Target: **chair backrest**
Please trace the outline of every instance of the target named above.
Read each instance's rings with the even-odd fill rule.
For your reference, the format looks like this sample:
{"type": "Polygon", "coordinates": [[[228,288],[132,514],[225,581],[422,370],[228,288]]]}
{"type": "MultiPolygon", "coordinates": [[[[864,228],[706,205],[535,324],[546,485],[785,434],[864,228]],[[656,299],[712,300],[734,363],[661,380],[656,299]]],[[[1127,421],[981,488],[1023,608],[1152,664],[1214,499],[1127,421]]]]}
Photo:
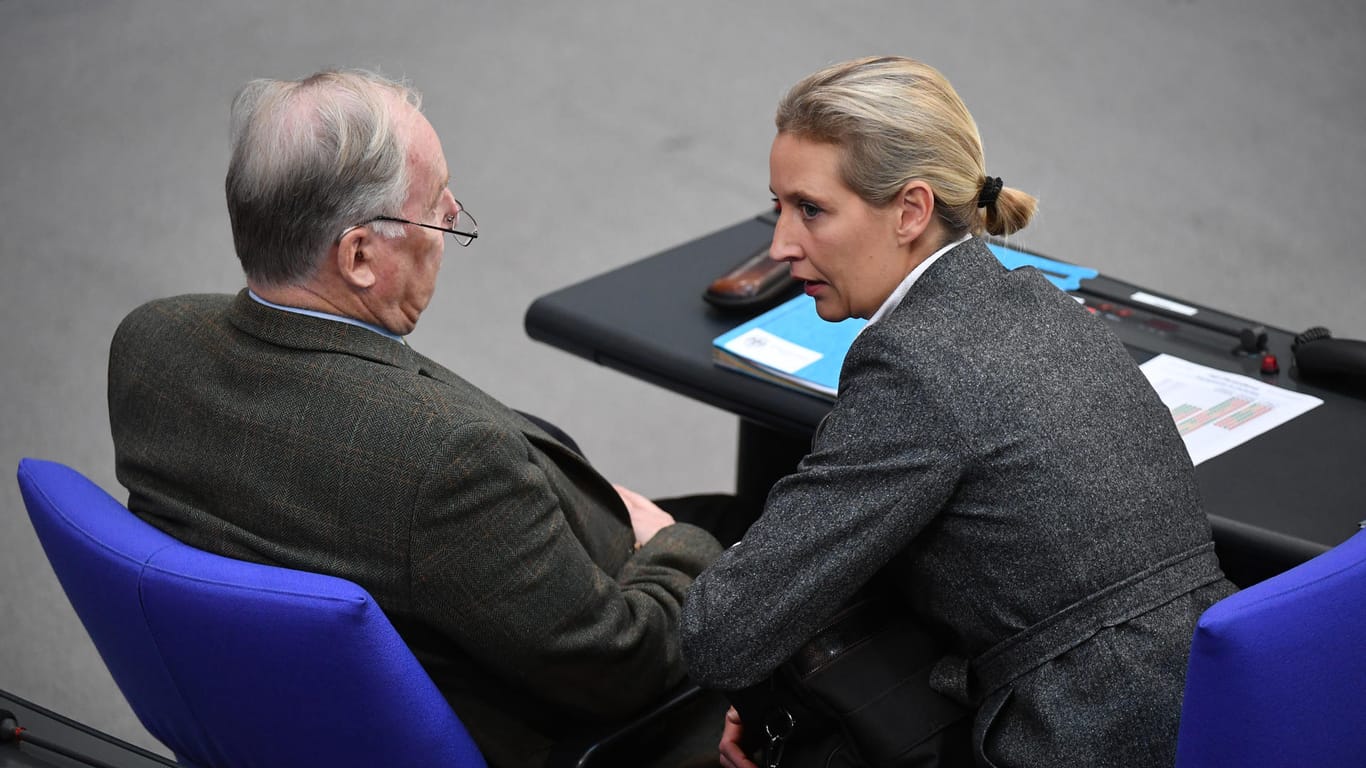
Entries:
{"type": "Polygon", "coordinates": [[[1178,744],[1177,766],[1205,768],[1211,766],[1311,766],[1325,768],[1366,765],[1366,531],[1362,531],[1333,549],[1283,573],[1238,592],[1208,608],[1199,621],[1192,644],[1178,744]]]}
{"type": "Polygon", "coordinates": [[[24,458],[17,471],[21,491],[38,537],[67,595],[119,687],[145,727],[184,763],[204,768],[293,766],[486,766],[482,756],[459,720],[368,592],[344,579],[233,560],[192,548],[146,524],[84,476],[60,464],[24,458]]]}

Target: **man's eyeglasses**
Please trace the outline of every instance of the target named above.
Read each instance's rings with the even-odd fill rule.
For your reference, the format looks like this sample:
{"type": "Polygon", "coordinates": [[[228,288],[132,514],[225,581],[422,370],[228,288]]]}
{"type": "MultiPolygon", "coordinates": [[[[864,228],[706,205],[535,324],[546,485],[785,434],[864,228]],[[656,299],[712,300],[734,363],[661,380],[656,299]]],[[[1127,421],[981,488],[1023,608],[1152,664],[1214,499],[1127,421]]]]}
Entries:
{"type": "Polygon", "coordinates": [[[445,223],[451,226],[445,227],[420,223],[397,217],[385,216],[378,216],[366,222],[348,228],[342,232],[342,237],[355,228],[374,221],[385,221],[412,225],[443,232],[452,235],[455,241],[462,246],[468,246],[478,235],[478,226],[475,220],[457,200],[458,210],[456,214],[445,216],[445,223]]]}

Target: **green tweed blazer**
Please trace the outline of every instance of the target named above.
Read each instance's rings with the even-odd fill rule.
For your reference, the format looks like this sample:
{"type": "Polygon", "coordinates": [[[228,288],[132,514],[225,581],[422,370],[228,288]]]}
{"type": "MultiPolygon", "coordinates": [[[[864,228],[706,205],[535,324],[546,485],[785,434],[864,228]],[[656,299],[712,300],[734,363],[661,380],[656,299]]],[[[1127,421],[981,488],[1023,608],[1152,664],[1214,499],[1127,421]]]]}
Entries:
{"type": "Polygon", "coordinates": [[[685,673],[676,637],[682,600],[693,579],[721,550],[709,533],[684,523],[666,528],[637,552],[626,509],[613,489],[583,458],[475,386],[403,344],[361,327],[272,309],[242,293],[235,295],[189,295],[154,301],[135,310],[120,325],[111,344],[108,395],[118,480],[129,489],[128,507],[140,517],[190,545],[231,557],[338,576],[358,583],[373,595],[446,696],[494,766],[537,765],[552,742],[587,725],[626,719],[680,681],[685,673]]]}

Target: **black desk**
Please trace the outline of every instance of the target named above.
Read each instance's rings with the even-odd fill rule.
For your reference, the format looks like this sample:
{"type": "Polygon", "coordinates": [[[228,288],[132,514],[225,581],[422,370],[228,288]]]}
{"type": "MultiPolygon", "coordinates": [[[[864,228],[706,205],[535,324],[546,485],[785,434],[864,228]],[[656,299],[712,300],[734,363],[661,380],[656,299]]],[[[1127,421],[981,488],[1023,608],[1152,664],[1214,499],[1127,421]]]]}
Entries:
{"type": "Polygon", "coordinates": [[[0,707],[13,713],[19,725],[35,737],[52,743],[89,760],[77,760],[28,743],[0,742],[0,768],[90,768],[94,766],[109,766],[116,768],[176,768],[174,762],[100,732],[4,691],[0,689],[0,707]]]}
{"type": "MultiPolygon", "coordinates": [[[[738,493],[761,494],[804,453],[816,423],[829,410],[829,402],[715,367],[710,341],[748,317],[711,308],[700,296],[711,280],[771,241],[772,223],[761,215],[648,258],[537,299],[526,312],[525,327],[531,338],[741,416],[738,493]]],[[[1291,374],[1291,332],[1267,327],[1268,349],[1281,360],[1280,374],[1260,376],[1258,357],[1234,354],[1237,338],[1206,327],[1156,317],[1146,306],[1126,301],[1139,287],[1104,276],[1084,282],[1081,294],[1092,306],[1110,305],[1111,311],[1102,313],[1139,362],[1163,351],[1200,364],[1252,376],[1324,399],[1324,405],[1196,467],[1225,568],[1239,583],[1250,583],[1302,561],[1350,537],[1366,514],[1359,478],[1366,469],[1366,401],[1298,383],[1291,374]]],[[[1178,299],[1200,310],[1199,317],[1211,325],[1236,329],[1253,323],[1178,299]]]]}

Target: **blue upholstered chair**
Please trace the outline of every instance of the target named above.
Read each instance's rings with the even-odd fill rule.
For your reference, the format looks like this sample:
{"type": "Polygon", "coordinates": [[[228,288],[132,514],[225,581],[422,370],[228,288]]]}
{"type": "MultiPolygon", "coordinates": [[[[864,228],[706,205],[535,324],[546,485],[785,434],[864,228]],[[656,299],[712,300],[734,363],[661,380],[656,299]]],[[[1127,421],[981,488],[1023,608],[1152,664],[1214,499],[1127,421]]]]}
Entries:
{"type": "Polygon", "coordinates": [[[203,768],[269,766],[486,766],[482,756],[455,714],[367,592],[343,579],[232,560],[194,549],[148,525],[79,473],[57,463],[24,459],[18,469],[19,484],[37,534],[62,585],[115,680],[144,726],[175,753],[181,763],[203,768]]]}
{"type": "Polygon", "coordinates": [[[1366,765],[1366,534],[1364,530],[1328,552],[1235,594],[1210,607],[1201,617],[1193,640],[1178,745],[1177,768],[1298,766],[1358,768],[1366,765]]]}

